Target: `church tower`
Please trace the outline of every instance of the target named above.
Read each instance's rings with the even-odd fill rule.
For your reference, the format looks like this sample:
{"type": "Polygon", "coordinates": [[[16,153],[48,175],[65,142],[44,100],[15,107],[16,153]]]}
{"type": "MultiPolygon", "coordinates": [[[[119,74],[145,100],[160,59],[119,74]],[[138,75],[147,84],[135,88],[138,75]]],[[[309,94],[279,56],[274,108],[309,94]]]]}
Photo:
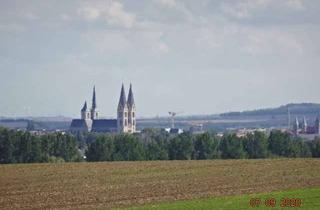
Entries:
{"type": "Polygon", "coordinates": [[[136,129],[136,109],[134,99],[132,88],[132,86],[130,83],[130,87],[128,97],[127,103],[128,111],[128,132],[131,133],[135,133],[136,129]]]}
{"type": "Polygon", "coordinates": [[[294,127],[293,128],[296,135],[300,134],[299,133],[299,126],[300,128],[298,119],[296,116],[294,127]]]}
{"type": "Polygon", "coordinates": [[[94,85],[93,92],[92,104],[91,113],[91,119],[93,120],[98,119],[98,114],[96,100],[96,96],[95,87],[94,85]]]}
{"type": "Polygon", "coordinates": [[[305,116],[303,119],[302,127],[302,131],[303,133],[307,133],[307,126],[308,128],[307,122],[305,116]]]}
{"type": "Polygon", "coordinates": [[[83,108],[81,110],[81,119],[85,121],[86,127],[86,131],[91,131],[92,125],[91,114],[89,110],[88,112],[87,106],[87,102],[85,101],[83,108]]]}
{"type": "Polygon", "coordinates": [[[87,109],[87,102],[85,101],[83,108],[81,110],[81,119],[85,120],[90,119],[91,119],[91,117],[90,113],[87,109]]]}
{"type": "Polygon", "coordinates": [[[124,91],[124,86],[122,83],[122,86],[119,101],[117,111],[117,127],[118,133],[124,133],[128,132],[128,108],[127,104],[125,90],[124,91]]]}

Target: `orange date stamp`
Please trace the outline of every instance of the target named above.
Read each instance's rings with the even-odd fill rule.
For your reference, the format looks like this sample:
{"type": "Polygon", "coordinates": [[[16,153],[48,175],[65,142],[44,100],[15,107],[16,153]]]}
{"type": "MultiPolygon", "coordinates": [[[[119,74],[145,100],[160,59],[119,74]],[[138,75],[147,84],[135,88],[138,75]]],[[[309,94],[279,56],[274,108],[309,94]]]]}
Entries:
{"type": "Polygon", "coordinates": [[[302,200],[299,198],[283,198],[278,201],[274,198],[268,198],[264,199],[258,198],[251,198],[249,202],[249,206],[252,207],[258,207],[263,206],[273,208],[278,206],[283,208],[292,207],[301,207],[302,203],[302,200]]]}

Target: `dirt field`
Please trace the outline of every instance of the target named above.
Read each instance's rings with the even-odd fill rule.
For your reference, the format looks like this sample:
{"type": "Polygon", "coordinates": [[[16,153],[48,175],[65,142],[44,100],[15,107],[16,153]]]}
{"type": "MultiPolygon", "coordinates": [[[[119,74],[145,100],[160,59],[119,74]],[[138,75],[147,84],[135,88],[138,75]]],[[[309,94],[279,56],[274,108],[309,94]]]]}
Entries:
{"type": "Polygon", "coordinates": [[[115,162],[93,163],[49,164],[32,164],[0,165],[0,208],[5,209],[68,209],[122,207],[165,201],[169,201],[227,195],[232,195],[265,192],[314,186],[320,186],[320,159],[282,159],[278,160],[226,160],[204,161],[168,161],[146,162],[115,162]]]}

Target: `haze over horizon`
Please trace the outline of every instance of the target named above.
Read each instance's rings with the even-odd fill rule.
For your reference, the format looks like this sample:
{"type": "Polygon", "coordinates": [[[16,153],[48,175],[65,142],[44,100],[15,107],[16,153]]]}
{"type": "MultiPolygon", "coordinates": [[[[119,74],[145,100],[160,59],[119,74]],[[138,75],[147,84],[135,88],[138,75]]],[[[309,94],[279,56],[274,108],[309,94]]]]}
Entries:
{"type": "Polygon", "coordinates": [[[102,116],[115,116],[122,82],[125,84],[127,94],[130,82],[132,83],[137,110],[137,115],[141,117],[166,116],[168,111],[183,111],[183,115],[207,114],[275,107],[289,103],[309,102],[320,103],[319,91],[320,65],[320,1],[304,0],[256,0],[227,1],[205,0],[201,1],[185,0],[136,0],[76,1],[72,0],[59,4],[55,1],[25,1],[5,0],[0,2],[0,92],[1,96],[0,109],[0,116],[58,116],[79,117],[80,109],[86,99],[91,107],[92,87],[96,85],[98,108],[102,116]]]}

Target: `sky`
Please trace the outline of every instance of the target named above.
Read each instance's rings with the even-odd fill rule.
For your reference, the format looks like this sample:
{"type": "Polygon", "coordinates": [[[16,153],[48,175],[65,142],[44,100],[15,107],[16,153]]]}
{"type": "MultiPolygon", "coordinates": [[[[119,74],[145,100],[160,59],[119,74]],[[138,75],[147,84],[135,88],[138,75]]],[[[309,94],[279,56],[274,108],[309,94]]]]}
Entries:
{"type": "Polygon", "coordinates": [[[81,108],[86,99],[91,107],[92,87],[96,85],[98,109],[103,117],[115,116],[122,82],[127,90],[132,82],[138,117],[167,116],[169,111],[181,112],[185,115],[204,114],[212,114],[230,111],[237,111],[279,106],[288,103],[309,102],[320,103],[319,81],[320,75],[320,1],[316,0],[198,0],[126,0],[84,1],[78,0],[58,1],[31,0],[29,1],[1,0],[0,8],[0,116],[16,117],[21,116],[58,116],[79,117],[81,108]]]}

